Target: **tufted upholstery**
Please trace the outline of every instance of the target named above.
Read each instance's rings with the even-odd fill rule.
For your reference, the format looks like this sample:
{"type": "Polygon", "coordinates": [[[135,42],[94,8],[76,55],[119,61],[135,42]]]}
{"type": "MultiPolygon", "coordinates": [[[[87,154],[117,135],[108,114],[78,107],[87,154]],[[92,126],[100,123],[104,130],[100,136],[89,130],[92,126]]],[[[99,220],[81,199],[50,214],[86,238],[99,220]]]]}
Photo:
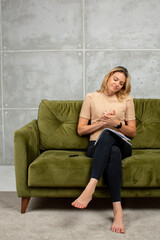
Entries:
{"type": "Polygon", "coordinates": [[[138,148],[136,149],[145,148],[160,148],[160,140],[159,142],[160,134],[160,99],[134,99],[135,106],[136,120],[136,135],[134,139],[132,141],[132,148],[138,148]]]}
{"type": "Polygon", "coordinates": [[[86,149],[88,144],[88,137],[80,137],[77,133],[77,125],[79,116],[80,108],[81,110],[82,101],[54,101],[42,100],[42,101],[39,107],[38,122],[39,131],[40,135],[40,149],[42,150],[55,149],[86,149]]]}
{"type": "MultiPolygon", "coordinates": [[[[84,136],[82,137],[78,136],[77,131],[77,126],[80,109],[81,109],[82,101],[66,101],[42,100],[42,101],[39,107],[38,122],[39,131],[40,135],[40,150],[59,149],[86,149],[88,144],[88,137],[84,136]]],[[[160,100],[154,99],[134,99],[136,116],[136,120],[137,132],[135,137],[132,141],[132,149],[149,148],[160,148],[160,141],[158,141],[160,134],[160,100]]]]}

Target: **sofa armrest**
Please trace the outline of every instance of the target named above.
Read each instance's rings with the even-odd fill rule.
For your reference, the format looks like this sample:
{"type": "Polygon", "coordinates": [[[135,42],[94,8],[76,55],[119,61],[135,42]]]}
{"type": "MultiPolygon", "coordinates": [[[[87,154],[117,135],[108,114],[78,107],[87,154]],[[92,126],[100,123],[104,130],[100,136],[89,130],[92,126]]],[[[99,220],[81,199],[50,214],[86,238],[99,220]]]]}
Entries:
{"type": "Polygon", "coordinates": [[[29,123],[20,129],[14,132],[14,149],[15,165],[16,185],[17,189],[17,193],[19,197],[28,197],[29,195],[28,180],[28,168],[31,162],[32,162],[40,155],[39,144],[39,133],[37,124],[37,120],[34,120],[29,123]]]}

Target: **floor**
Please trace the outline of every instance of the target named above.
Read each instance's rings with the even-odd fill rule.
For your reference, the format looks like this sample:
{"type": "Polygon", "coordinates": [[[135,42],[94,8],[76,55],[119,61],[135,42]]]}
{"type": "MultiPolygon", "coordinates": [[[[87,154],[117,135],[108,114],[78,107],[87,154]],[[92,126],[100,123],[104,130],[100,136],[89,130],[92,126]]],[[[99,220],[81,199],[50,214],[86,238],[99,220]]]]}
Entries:
{"type": "Polygon", "coordinates": [[[74,200],[69,198],[67,199],[63,198],[59,199],[55,198],[31,198],[26,214],[20,214],[20,200],[17,196],[16,192],[15,175],[15,170],[14,166],[0,166],[0,232],[1,240],[22,240],[20,239],[29,240],[54,239],[58,240],[65,239],[73,240],[75,239],[80,240],[84,238],[87,240],[91,239],[96,240],[100,239],[133,240],[137,239],[146,240],[159,240],[160,232],[159,224],[160,220],[160,198],[148,199],[150,198],[145,199],[141,198],[137,199],[123,199],[122,205],[124,210],[124,220],[126,231],[125,236],[120,235],[116,235],[109,229],[113,220],[113,214],[110,199],[93,199],[87,209],[83,211],[71,207],[71,202],[74,200]]]}
{"type": "Polygon", "coordinates": [[[1,164],[0,169],[0,191],[16,191],[15,173],[15,170],[14,166],[2,166],[1,164]]]}

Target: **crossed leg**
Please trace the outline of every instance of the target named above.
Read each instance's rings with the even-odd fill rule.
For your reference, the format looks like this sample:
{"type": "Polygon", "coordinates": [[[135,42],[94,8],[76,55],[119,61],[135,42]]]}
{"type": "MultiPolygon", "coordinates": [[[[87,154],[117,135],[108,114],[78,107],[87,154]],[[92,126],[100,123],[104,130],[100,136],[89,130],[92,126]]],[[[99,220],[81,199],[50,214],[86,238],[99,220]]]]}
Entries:
{"type": "MultiPolygon", "coordinates": [[[[91,178],[85,189],[82,193],[71,205],[77,208],[82,209],[86,208],[89,203],[92,199],[92,195],[94,194],[96,186],[98,182],[98,180],[104,171],[105,170],[108,179],[108,175],[109,177],[109,187],[111,191],[111,187],[112,189],[111,194],[112,196],[114,219],[111,229],[114,232],[120,233],[124,233],[125,229],[123,224],[123,220],[121,203],[119,199],[120,192],[120,188],[117,192],[117,179],[116,175],[118,175],[118,179],[119,179],[121,178],[121,172],[117,172],[117,167],[119,168],[117,165],[118,161],[121,169],[121,155],[120,151],[118,147],[113,144],[115,144],[115,140],[113,138],[110,134],[106,132],[100,140],[100,145],[96,149],[94,154],[94,158],[92,164],[92,171],[91,178]],[[108,163],[108,168],[107,166],[108,163]]],[[[118,183],[119,189],[121,184],[119,180],[118,180],[119,184],[118,183]]]]}
{"type": "Polygon", "coordinates": [[[92,196],[94,193],[96,186],[98,182],[98,180],[93,178],[91,178],[85,189],[82,193],[72,204],[73,207],[74,205],[74,207],[82,209],[87,207],[88,203],[92,200],[92,196]]]}
{"type": "MultiPolygon", "coordinates": [[[[87,207],[88,203],[92,200],[92,196],[95,190],[96,186],[98,182],[98,180],[92,178],[88,184],[85,189],[82,193],[72,204],[72,206],[77,207],[75,208],[83,209],[87,207]]],[[[125,229],[123,223],[123,218],[122,211],[121,202],[113,202],[113,206],[114,220],[111,229],[113,232],[120,233],[125,233],[125,229]]]]}

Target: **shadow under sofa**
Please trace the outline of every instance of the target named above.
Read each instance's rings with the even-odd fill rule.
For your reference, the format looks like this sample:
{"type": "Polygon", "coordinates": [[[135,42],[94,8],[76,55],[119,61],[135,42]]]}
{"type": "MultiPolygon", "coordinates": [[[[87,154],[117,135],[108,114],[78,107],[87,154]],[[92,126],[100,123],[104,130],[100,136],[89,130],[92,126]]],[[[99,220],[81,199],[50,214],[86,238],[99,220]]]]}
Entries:
{"type": "MultiPolygon", "coordinates": [[[[77,133],[77,127],[80,110],[82,105],[82,101],[63,101],[47,100],[45,99],[40,102],[38,117],[23,127],[15,131],[14,139],[16,184],[18,197],[22,197],[21,208],[21,213],[25,213],[30,199],[32,197],[78,197],[89,181],[92,159],[86,156],[86,150],[88,145],[89,137],[85,136],[80,137],[77,133]]],[[[127,158],[122,161],[122,180],[121,197],[160,197],[160,107],[160,99],[134,99],[136,118],[136,127],[137,133],[134,139],[131,140],[133,151],[131,157],[127,158]]],[[[103,182],[103,177],[101,177],[93,197],[102,198],[109,197],[109,193],[107,187],[103,182]]]]}

